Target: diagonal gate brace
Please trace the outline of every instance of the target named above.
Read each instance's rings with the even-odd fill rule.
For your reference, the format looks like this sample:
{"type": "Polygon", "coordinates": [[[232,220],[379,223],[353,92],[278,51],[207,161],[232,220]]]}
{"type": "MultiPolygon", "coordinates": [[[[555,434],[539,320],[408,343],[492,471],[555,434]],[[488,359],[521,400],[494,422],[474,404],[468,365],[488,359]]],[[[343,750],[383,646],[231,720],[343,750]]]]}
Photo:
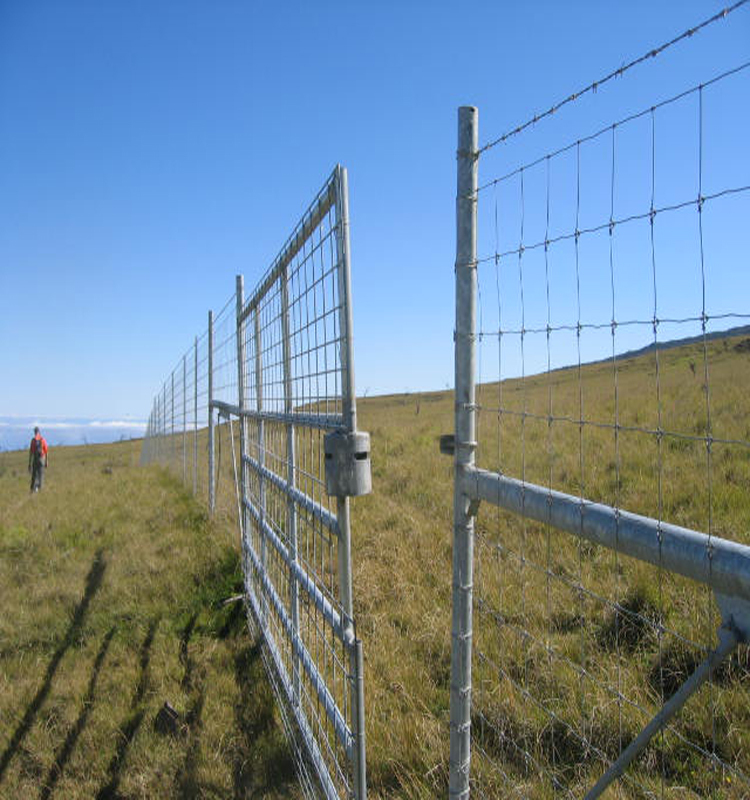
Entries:
{"type": "Polygon", "coordinates": [[[724,659],[732,653],[740,642],[747,642],[750,638],[750,603],[746,599],[721,594],[717,592],[715,596],[722,616],[722,623],[718,631],[718,645],[696,669],[692,674],[609,768],[585,797],[585,800],[596,800],[618,778],[622,775],[635,758],[646,748],[653,736],[663,730],[669,721],[682,707],[691,696],[702,686],[724,659]]]}

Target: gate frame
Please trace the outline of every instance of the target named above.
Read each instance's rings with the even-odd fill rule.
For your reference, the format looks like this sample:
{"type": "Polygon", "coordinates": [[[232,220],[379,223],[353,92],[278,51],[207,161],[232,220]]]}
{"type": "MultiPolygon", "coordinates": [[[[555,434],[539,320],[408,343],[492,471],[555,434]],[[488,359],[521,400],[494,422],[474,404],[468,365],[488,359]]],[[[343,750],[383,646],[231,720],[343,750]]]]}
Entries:
{"type": "MultiPolygon", "coordinates": [[[[351,769],[352,795],[356,800],[366,800],[366,750],[364,716],[364,667],[362,642],[355,635],[352,592],[350,496],[369,492],[369,436],[357,430],[354,372],[347,170],[338,165],[251,297],[245,301],[243,275],[236,276],[236,313],[238,405],[214,399],[209,389],[209,416],[216,410],[227,418],[238,417],[240,425],[240,518],[243,564],[248,605],[266,646],[268,667],[276,670],[271,682],[282,691],[326,798],[338,797],[312,729],[299,702],[302,670],[307,674],[347,754],[351,769]],[[292,391],[292,352],[289,325],[289,264],[331,209],[335,208],[335,235],[339,305],[340,359],[342,418],[294,413],[292,391]],[[367,441],[367,488],[336,496],[335,515],[295,487],[295,426],[311,427],[367,441]],[[299,596],[301,590],[321,611],[348,654],[350,677],[348,704],[351,711],[351,729],[337,706],[299,635],[299,596]],[[296,516],[300,506],[318,518],[338,539],[338,567],[341,614],[331,605],[297,561],[296,516]],[[263,410],[260,306],[263,298],[278,280],[280,284],[283,363],[284,413],[263,410]],[[292,611],[288,620],[284,603],[265,572],[266,541],[278,549],[275,535],[265,520],[265,485],[267,481],[286,493],[291,546],[286,554],[292,611]],[[287,475],[274,474],[265,464],[264,424],[267,419],[287,425],[287,475]],[[282,620],[293,654],[294,674],[290,680],[275,640],[267,625],[269,600],[282,620]],[[246,397],[246,325],[252,324],[255,341],[256,409],[249,408],[246,397]],[[254,421],[258,426],[258,460],[249,456],[247,424],[254,421]],[[252,519],[258,527],[262,553],[255,554],[246,536],[252,519]],[[258,477],[260,488],[257,510],[248,499],[250,470],[258,477]],[[262,587],[257,598],[249,578],[254,570],[260,571],[262,587]]],[[[210,436],[209,463],[213,465],[213,440],[210,436]]],[[[213,471],[208,484],[213,487],[213,471]]]]}

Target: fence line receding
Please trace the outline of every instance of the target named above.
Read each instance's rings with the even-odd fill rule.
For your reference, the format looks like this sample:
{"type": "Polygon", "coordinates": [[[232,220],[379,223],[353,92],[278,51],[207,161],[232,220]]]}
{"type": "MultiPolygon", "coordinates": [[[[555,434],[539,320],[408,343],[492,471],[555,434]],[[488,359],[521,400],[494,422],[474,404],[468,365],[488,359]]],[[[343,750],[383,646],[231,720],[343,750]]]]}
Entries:
{"type": "Polygon", "coordinates": [[[209,311],[208,327],[177,364],[154,401],[143,450],[143,462],[159,461],[177,471],[194,492],[205,494],[211,510],[232,517],[239,526],[249,622],[262,635],[264,660],[293,751],[302,787],[308,797],[366,798],[363,659],[352,609],[350,498],[370,491],[369,436],[357,430],[352,331],[347,173],[337,166],[253,293],[246,296],[242,275],[237,277],[234,293],[216,315],[209,311]]]}

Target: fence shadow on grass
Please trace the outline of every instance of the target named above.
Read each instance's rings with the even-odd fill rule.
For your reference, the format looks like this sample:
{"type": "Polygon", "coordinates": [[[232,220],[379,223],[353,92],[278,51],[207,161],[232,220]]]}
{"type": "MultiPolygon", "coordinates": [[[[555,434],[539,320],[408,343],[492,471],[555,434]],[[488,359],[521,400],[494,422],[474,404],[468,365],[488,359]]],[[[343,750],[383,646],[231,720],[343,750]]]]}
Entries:
{"type": "Polygon", "coordinates": [[[183,768],[177,777],[174,796],[186,800],[202,795],[197,778],[197,765],[200,747],[200,737],[202,726],[202,714],[205,697],[205,681],[200,675],[196,678],[194,671],[195,665],[190,655],[189,646],[198,615],[193,614],[180,635],[180,661],[183,667],[183,677],[180,685],[192,695],[192,701],[185,717],[187,740],[185,759],[183,768]]]}
{"type": "Polygon", "coordinates": [[[79,736],[84,729],[91,709],[93,705],[96,685],[100,671],[115,631],[113,626],[105,636],[96,657],[87,689],[82,701],[82,708],[76,721],[69,731],[63,744],[56,756],[55,761],[50,769],[40,794],[40,800],[48,800],[52,793],[68,761],[79,736]]]}
{"type": "Polygon", "coordinates": [[[145,712],[142,702],[148,685],[148,670],[151,654],[151,648],[159,622],[157,618],[151,621],[145,638],[141,646],[139,678],[132,699],[128,716],[121,728],[120,735],[116,748],[108,768],[109,781],[96,793],[96,800],[114,800],[118,795],[117,790],[120,781],[122,769],[128,750],[142,723],[145,712]]]}
{"type": "Polygon", "coordinates": [[[261,642],[257,640],[251,645],[243,648],[235,655],[235,680],[239,689],[239,697],[235,707],[235,722],[239,735],[238,749],[235,753],[233,775],[235,797],[287,796],[285,789],[297,783],[296,771],[289,746],[275,716],[275,700],[264,670],[261,642]]]}
{"type": "Polygon", "coordinates": [[[38,712],[49,694],[54,677],[62,659],[70,647],[79,637],[92,600],[101,586],[106,566],[102,550],[97,550],[86,579],[84,595],[76,607],[67,630],[60,644],[54,653],[48,666],[41,686],[27,708],[22,719],[13,734],[7,746],[0,757],[0,780],[1,782],[11,760],[18,750],[21,743],[31,728],[38,712]]]}

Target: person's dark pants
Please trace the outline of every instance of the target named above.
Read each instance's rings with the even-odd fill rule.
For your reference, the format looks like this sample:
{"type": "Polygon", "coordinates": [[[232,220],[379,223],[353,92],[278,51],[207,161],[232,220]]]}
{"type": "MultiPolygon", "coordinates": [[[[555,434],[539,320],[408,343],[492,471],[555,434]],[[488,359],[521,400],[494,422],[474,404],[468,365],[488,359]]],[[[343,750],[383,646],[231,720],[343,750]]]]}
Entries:
{"type": "Polygon", "coordinates": [[[38,491],[42,489],[44,477],[44,465],[42,463],[32,465],[31,491],[38,491]]]}

